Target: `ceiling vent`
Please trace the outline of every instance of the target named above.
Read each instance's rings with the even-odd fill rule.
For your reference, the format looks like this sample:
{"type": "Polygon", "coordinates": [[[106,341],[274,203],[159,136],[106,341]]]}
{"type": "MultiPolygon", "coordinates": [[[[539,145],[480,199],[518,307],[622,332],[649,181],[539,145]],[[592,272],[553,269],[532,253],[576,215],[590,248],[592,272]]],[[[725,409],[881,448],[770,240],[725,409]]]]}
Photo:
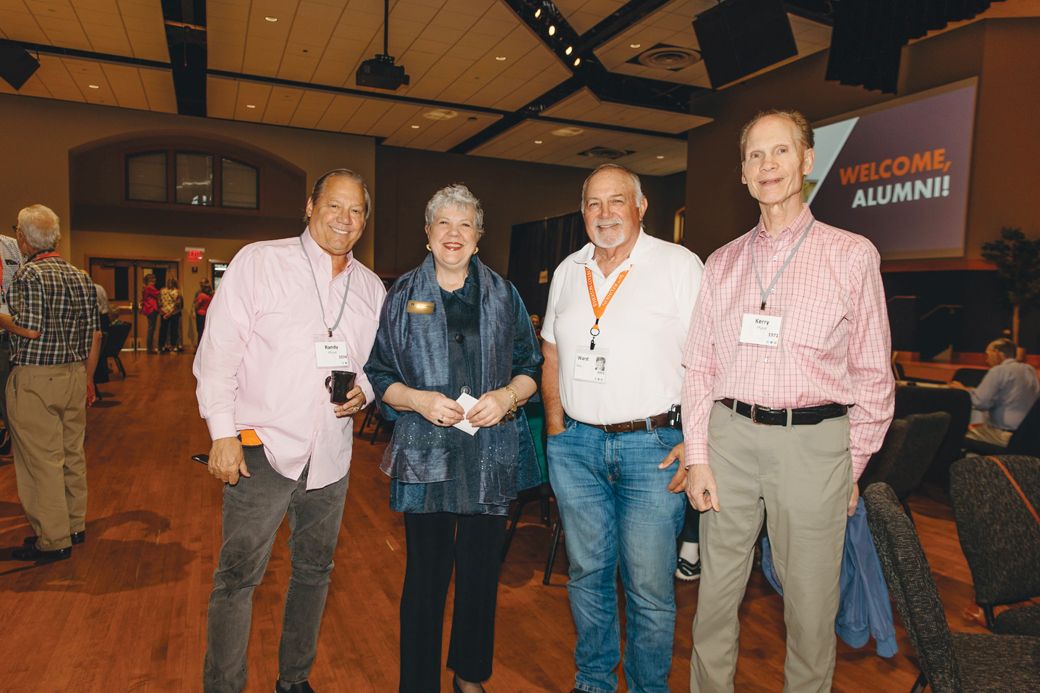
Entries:
{"type": "Polygon", "coordinates": [[[596,146],[578,153],[578,155],[586,158],[590,158],[611,160],[615,160],[634,153],[634,150],[624,150],[601,146],[596,146]]]}
{"type": "Polygon", "coordinates": [[[678,71],[697,63],[701,61],[701,56],[695,49],[665,44],[657,44],[627,61],[631,64],[672,71],[678,71]]]}

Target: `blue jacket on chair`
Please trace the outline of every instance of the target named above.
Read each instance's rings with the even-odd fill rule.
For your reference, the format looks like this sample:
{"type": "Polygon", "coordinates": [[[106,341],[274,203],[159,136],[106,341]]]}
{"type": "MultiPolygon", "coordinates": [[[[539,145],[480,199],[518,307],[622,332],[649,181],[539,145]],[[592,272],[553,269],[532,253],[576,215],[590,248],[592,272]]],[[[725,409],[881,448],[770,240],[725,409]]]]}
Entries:
{"type": "MultiPolygon", "coordinates": [[[[865,507],[862,502],[857,505],[855,514],[848,519],[840,578],[840,598],[835,630],[838,636],[851,647],[862,648],[871,636],[875,638],[877,655],[888,658],[894,656],[898,651],[891,605],[888,592],[875,546],[867,524],[865,507]]],[[[773,565],[768,536],[762,538],[762,567],[767,580],[782,595],[783,591],[773,565]]]]}

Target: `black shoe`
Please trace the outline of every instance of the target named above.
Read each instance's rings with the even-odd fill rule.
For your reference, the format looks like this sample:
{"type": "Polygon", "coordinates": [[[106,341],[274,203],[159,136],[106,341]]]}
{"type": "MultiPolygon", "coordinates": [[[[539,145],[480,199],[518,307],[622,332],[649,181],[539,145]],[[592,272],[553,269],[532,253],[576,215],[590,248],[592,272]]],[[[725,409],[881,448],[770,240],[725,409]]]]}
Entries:
{"type": "Polygon", "coordinates": [[[307,680],[301,682],[290,684],[285,683],[280,680],[276,682],[275,691],[277,693],[315,693],[313,688],[309,684],[307,680]]]}
{"type": "MultiPolygon", "coordinates": [[[[77,532],[72,532],[70,536],[71,542],[74,545],[78,545],[84,543],[85,539],[85,530],[77,532]]],[[[23,541],[23,546],[34,546],[38,538],[38,537],[34,535],[25,538],[23,541]]]]}
{"type": "Polygon", "coordinates": [[[694,564],[679,556],[677,563],[677,567],[675,573],[675,578],[684,581],[694,581],[700,579],[701,569],[701,564],[699,560],[694,564]]]}
{"type": "Polygon", "coordinates": [[[34,561],[38,564],[50,563],[71,558],[71,547],[48,551],[39,550],[35,546],[31,545],[12,550],[12,555],[16,560],[27,561],[34,561]]]}

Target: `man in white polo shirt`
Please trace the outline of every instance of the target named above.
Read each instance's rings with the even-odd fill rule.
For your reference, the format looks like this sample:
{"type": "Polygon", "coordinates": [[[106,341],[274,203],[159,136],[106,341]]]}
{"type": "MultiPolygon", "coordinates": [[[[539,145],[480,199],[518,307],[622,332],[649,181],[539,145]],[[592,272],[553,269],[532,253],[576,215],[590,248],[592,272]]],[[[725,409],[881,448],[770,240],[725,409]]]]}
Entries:
{"type": "Polygon", "coordinates": [[[682,379],[681,357],[703,267],[698,257],[685,248],[647,235],[640,226],[648,205],[637,176],[622,166],[608,163],[596,169],[586,180],[582,192],[582,211],[590,243],[564,260],[553,276],[542,332],[544,357],[542,391],[545,404],[549,471],[565,530],[569,567],[568,593],[577,632],[575,691],[609,693],[617,690],[620,635],[615,576],[620,568],[627,603],[625,676],[630,691],[667,693],[675,622],[674,580],[676,540],[683,521],[685,498],[680,494],[685,472],[669,468],[682,453],[682,435],[677,418],[682,379]]]}

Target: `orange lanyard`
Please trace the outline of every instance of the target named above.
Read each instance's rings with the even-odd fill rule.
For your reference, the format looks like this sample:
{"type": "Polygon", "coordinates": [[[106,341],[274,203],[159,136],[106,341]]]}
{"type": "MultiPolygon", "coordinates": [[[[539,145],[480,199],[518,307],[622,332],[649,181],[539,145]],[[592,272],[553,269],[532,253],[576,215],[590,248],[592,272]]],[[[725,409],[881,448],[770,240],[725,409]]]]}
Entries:
{"type": "Polygon", "coordinates": [[[594,286],[593,275],[590,269],[586,267],[585,272],[589,296],[591,305],[595,318],[595,322],[590,331],[592,338],[590,342],[590,350],[595,350],[595,338],[600,334],[599,321],[617,290],[628,274],[629,270],[622,271],[607,293],[602,304],[599,303],[594,286]]]}

